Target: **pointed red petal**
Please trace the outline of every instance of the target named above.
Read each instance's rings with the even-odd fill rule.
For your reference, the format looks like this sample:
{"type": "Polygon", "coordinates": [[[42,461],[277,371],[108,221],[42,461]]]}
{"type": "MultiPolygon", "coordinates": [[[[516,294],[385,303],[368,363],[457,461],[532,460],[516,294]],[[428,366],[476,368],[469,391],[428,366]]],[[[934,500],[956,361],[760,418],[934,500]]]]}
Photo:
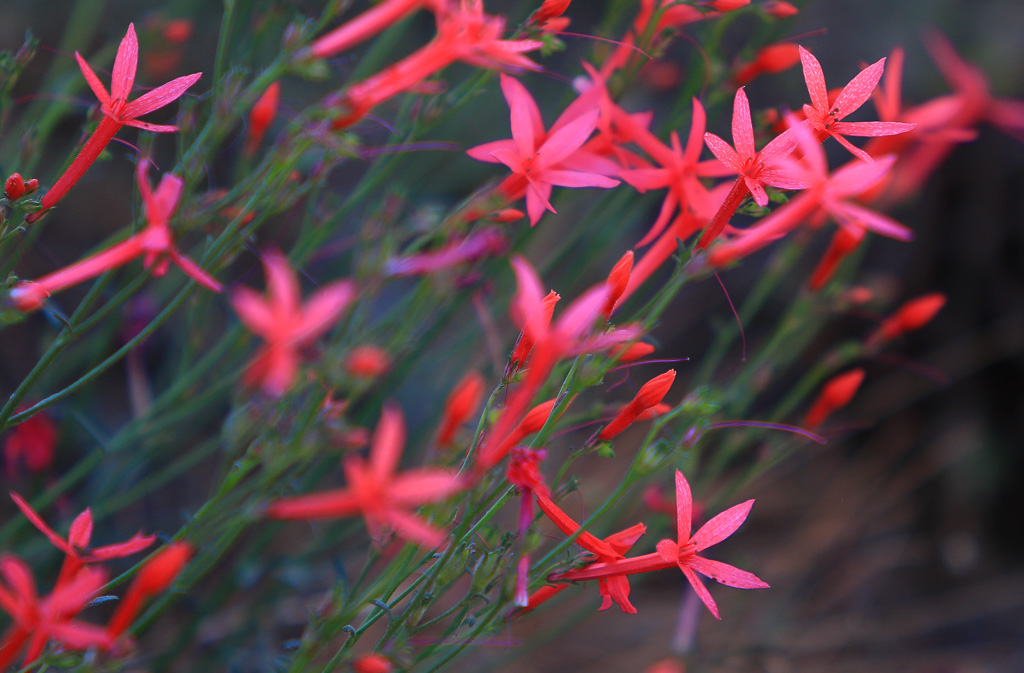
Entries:
{"type": "Polygon", "coordinates": [[[282,499],[270,504],[264,511],[268,517],[280,519],[306,519],[333,518],[350,516],[360,511],[364,505],[349,489],[337,489],[308,495],[282,499]]]}
{"type": "Polygon", "coordinates": [[[82,58],[78,52],[75,52],[75,57],[80,69],[90,88],[97,97],[103,106],[107,107],[111,106],[112,102],[110,97],[105,88],[86,61],[82,58]]]}
{"type": "Polygon", "coordinates": [[[296,343],[302,344],[308,342],[317,337],[335,323],[355,297],[355,285],[349,281],[337,281],[323,288],[312,295],[303,306],[300,324],[296,325],[292,336],[296,343]]]}
{"type": "Polygon", "coordinates": [[[68,537],[68,544],[74,548],[83,549],[88,548],[93,529],[93,521],[90,508],[88,508],[75,518],[70,527],[68,537]]]}
{"type": "Polygon", "coordinates": [[[751,573],[739,569],[727,564],[697,556],[688,559],[687,566],[723,584],[737,588],[749,589],[760,588],[771,588],[767,584],[751,573]]]}
{"type": "Polygon", "coordinates": [[[723,540],[730,536],[746,519],[755,500],[749,500],[743,503],[734,506],[717,515],[710,520],[695,533],[691,540],[698,552],[723,540]]]}
{"type": "Polygon", "coordinates": [[[732,126],[732,135],[736,151],[742,159],[752,158],[756,153],[749,102],[742,86],[735,93],[732,126]]]}
{"type": "Polygon", "coordinates": [[[10,492],[10,496],[17,506],[31,523],[47,537],[53,544],[66,553],[74,556],[78,554],[66,541],[55,533],[29,505],[27,502],[14,492],[10,492]]]}
{"type": "Polygon", "coordinates": [[[842,119],[861,107],[871,95],[878,83],[884,71],[885,58],[882,58],[859,73],[845,86],[834,102],[831,109],[837,110],[836,119],[842,119]]]}
{"type": "Polygon", "coordinates": [[[689,543],[692,523],[692,495],[690,487],[683,474],[677,469],[675,472],[675,479],[677,523],[677,539],[679,546],[683,546],[689,543]]]}
{"type": "Polygon", "coordinates": [[[167,105],[180,97],[201,77],[202,73],[195,73],[190,75],[177,78],[148,92],[128,104],[124,109],[123,116],[127,118],[137,118],[167,105]]]}
{"type": "Polygon", "coordinates": [[[127,31],[119,46],[114,63],[111,82],[111,96],[113,100],[127,101],[134,83],[138,59],[138,43],[133,24],[130,23],[127,31]]]}
{"type": "Polygon", "coordinates": [[[400,408],[393,404],[387,404],[384,408],[374,434],[370,451],[370,465],[373,477],[383,483],[390,480],[397,467],[405,443],[405,430],[403,417],[400,408]]]}
{"type": "Polygon", "coordinates": [[[804,76],[812,105],[819,114],[827,114],[829,110],[827,87],[820,64],[816,58],[801,46],[798,48],[804,76]]]}
{"type": "Polygon", "coordinates": [[[698,595],[701,600],[716,619],[720,620],[719,612],[715,602],[707,589],[694,572],[686,565],[680,563],[679,566],[689,582],[698,595]]]}

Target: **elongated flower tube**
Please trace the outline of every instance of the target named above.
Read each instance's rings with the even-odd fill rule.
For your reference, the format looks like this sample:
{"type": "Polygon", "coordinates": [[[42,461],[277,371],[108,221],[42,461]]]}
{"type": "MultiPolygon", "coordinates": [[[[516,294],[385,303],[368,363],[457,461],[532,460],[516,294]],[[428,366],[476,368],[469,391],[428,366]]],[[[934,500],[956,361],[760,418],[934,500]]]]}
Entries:
{"type": "Polygon", "coordinates": [[[279,81],[273,81],[254,104],[249,116],[249,123],[244,152],[251,155],[258,148],[277,113],[280,95],[280,85],[279,81]]]}
{"type": "Polygon", "coordinates": [[[134,83],[138,58],[138,44],[133,23],[130,26],[118,49],[113,68],[110,94],[84,59],[76,51],[75,58],[90,88],[100,101],[103,116],[98,126],[63,174],[41,199],[41,209],[25,218],[28,223],[36,221],[62,198],[80,178],[122,127],[126,125],[150,131],[164,133],[178,131],[177,127],[172,125],[157,125],[140,121],[136,118],[163,107],[180,97],[200,78],[202,73],[196,73],[175,79],[150,91],[133,101],[127,101],[134,83]]]}
{"type": "Polygon", "coordinates": [[[610,318],[619,300],[625,291],[629,281],[634,259],[634,254],[631,249],[623,255],[613,268],[606,281],[609,290],[606,302],[601,312],[605,316],[606,320],[610,318]]]}
{"type": "Polygon", "coordinates": [[[437,444],[442,447],[450,446],[457,430],[478,408],[484,389],[484,379],[477,371],[470,371],[460,381],[446,400],[442,422],[437,437],[437,444]]]}

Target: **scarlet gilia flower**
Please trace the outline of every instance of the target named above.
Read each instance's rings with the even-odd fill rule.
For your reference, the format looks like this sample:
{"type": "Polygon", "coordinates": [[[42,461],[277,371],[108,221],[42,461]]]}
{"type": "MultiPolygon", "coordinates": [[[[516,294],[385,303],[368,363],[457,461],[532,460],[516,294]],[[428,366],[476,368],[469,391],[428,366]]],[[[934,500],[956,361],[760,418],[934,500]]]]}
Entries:
{"type": "Polygon", "coordinates": [[[491,142],[472,148],[466,152],[470,157],[484,162],[505,164],[513,173],[498,189],[511,198],[518,198],[519,193],[525,191],[527,210],[532,226],[536,224],[545,210],[556,212],[550,202],[553,186],[611,188],[620,182],[604,175],[608,169],[607,162],[578,151],[595,130],[600,112],[596,107],[584,112],[545,132],[539,111],[533,98],[522,84],[510,77],[501,75],[501,88],[510,108],[512,139],[491,142]]]}
{"type": "Polygon", "coordinates": [[[718,608],[707,589],[698,577],[698,573],[732,587],[748,589],[770,587],[753,574],[724,563],[699,556],[699,552],[729,537],[746,519],[754,501],[749,500],[720,513],[691,535],[693,501],[689,484],[678,469],[675,474],[676,496],[677,541],[663,540],[658,543],[657,552],[624,560],[593,564],[583,568],[552,574],[548,579],[552,581],[563,580],[576,581],[634,574],[676,567],[681,570],[702,601],[716,619],[720,619],[718,608]]]}
{"type": "MultiPolygon", "coordinates": [[[[524,381],[514,392],[490,434],[493,447],[502,446],[506,437],[519,423],[535,396],[557,362],[566,356],[603,351],[636,338],[640,333],[640,327],[632,325],[613,331],[590,335],[607,299],[608,287],[602,283],[585,293],[568,307],[553,325],[544,305],[541,282],[535,271],[524,258],[516,256],[511,260],[517,279],[518,291],[513,301],[514,313],[522,320],[524,336],[534,343],[530,366],[524,381]]],[[[477,468],[485,470],[497,463],[492,454],[493,449],[488,448],[482,454],[477,468]]]]}
{"type": "Polygon", "coordinates": [[[271,251],[262,256],[270,296],[265,299],[254,291],[240,286],[232,294],[231,301],[242,322],[251,330],[267,342],[247,369],[244,380],[247,385],[259,384],[267,394],[277,397],[283,395],[294,382],[298,370],[300,349],[310,344],[333,324],[343,313],[355,296],[354,285],[348,281],[335,282],[314,293],[304,305],[300,305],[299,286],[293,270],[288,262],[280,253],[271,251]]]}
{"type": "Polygon", "coordinates": [[[444,539],[444,532],[416,517],[410,510],[418,506],[443,500],[464,488],[464,483],[453,470],[422,468],[395,475],[405,439],[405,428],[401,412],[397,407],[386,406],[374,435],[368,461],[355,454],[345,455],[343,466],[348,487],[324,492],[278,500],[265,508],[268,517],[280,519],[316,519],[345,517],[361,514],[374,541],[381,544],[386,540],[385,531],[390,530],[402,538],[428,548],[437,547],[444,539]]]}
{"type": "MultiPolygon", "coordinates": [[[[11,429],[4,441],[4,457],[8,479],[13,479],[21,462],[30,473],[39,474],[46,472],[53,463],[58,435],[56,426],[45,412],[40,412],[11,429]]],[[[27,407],[21,407],[18,412],[24,411],[27,407]]]]}
{"type": "Polygon", "coordinates": [[[107,634],[111,640],[115,640],[122,635],[136,618],[144,602],[150,598],[167,590],[177,577],[191,558],[193,551],[191,545],[186,542],[178,541],[169,544],[157,552],[146,561],[134,579],[127,592],[109,621],[107,628],[107,634]]]}
{"type": "MultiPolygon", "coordinates": [[[[546,456],[546,451],[542,449],[537,450],[519,447],[512,450],[512,456],[508,467],[507,480],[516,487],[520,494],[519,539],[523,540],[528,532],[533,520],[533,495],[550,495],[544,482],[538,466],[546,456]]],[[[516,584],[514,602],[518,607],[525,607],[529,604],[528,581],[528,574],[530,562],[528,553],[522,553],[517,564],[516,584]]]]}
{"type": "Polygon", "coordinates": [[[735,94],[732,125],[732,133],[735,149],[715,134],[707,133],[703,137],[707,146],[723,165],[739,176],[698,243],[698,247],[704,248],[717,238],[745,197],[749,193],[760,207],[767,207],[769,199],[764,187],[771,186],[787,189],[805,189],[808,185],[790,166],[779,161],[796,147],[796,138],[788,131],[781,134],[768,143],[760,152],[756,151],[749,103],[744,91],[741,87],[735,94]]]}
{"type": "Polygon", "coordinates": [[[832,413],[848,404],[856,393],[864,379],[865,372],[861,367],[844,373],[830,379],[823,387],[817,399],[808,412],[804,420],[804,427],[813,430],[819,427],[832,413]]]}
{"type": "Polygon", "coordinates": [[[443,12],[446,0],[385,0],[319,38],[301,55],[317,59],[330,58],[376,35],[424,6],[435,12],[443,12]]]}
{"type": "Polygon", "coordinates": [[[120,558],[141,552],[153,544],[155,536],[138,533],[130,539],[124,542],[89,549],[93,528],[93,520],[89,507],[78,515],[71,525],[66,539],[56,534],[29,505],[25,500],[12,491],[11,498],[29,521],[66,555],[59,578],[58,584],[70,581],[81,569],[84,564],[101,562],[116,558],[120,558]]]}
{"type": "MultiPolygon", "coordinates": [[[[437,249],[389,259],[384,265],[384,273],[393,276],[407,276],[428,275],[458,268],[482,258],[500,255],[508,249],[508,239],[498,228],[485,228],[473,232],[464,238],[453,241],[437,249]]],[[[524,215],[517,211],[512,220],[519,219],[524,215]]],[[[505,221],[496,216],[495,221],[505,221]]]]}
{"type": "Polygon", "coordinates": [[[808,285],[812,291],[818,291],[829,281],[841,262],[858,247],[865,235],[865,230],[857,228],[838,228],[834,234],[829,246],[812,275],[808,285]]]}
{"type": "Polygon", "coordinates": [[[438,33],[434,40],[405,58],[363,81],[351,86],[341,94],[329,97],[326,104],[339,106],[348,112],[333,121],[333,128],[344,128],[358,121],[377,105],[401,93],[421,86],[425,80],[458,60],[477,67],[512,72],[541,69],[538,65],[522,54],[540,48],[544,43],[534,40],[501,40],[505,27],[505,19],[484,14],[482,0],[460,0],[458,4],[448,3],[438,17],[438,33]]]}
{"type": "Polygon", "coordinates": [[[869,162],[855,160],[831,173],[827,169],[824,151],[806,126],[797,125],[790,128],[796,137],[802,155],[799,162],[787,157],[790,173],[808,184],[808,188],[752,226],[737,232],[727,241],[711,248],[706,261],[712,266],[721,266],[743,257],[782,237],[805,221],[828,214],[846,228],[868,230],[899,240],[909,240],[913,235],[906,227],[886,216],[858,205],[853,198],[872,188],[886,178],[896,158],[894,154],[869,162]]]}
{"type": "Polygon", "coordinates": [[[919,329],[931,321],[947,301],[945,295],[941,293],[932,293],[911,300],[902,305],[894,314],[885,320],[874,334],[868,340],[868,345],[875,345],[892,340],[908,332],[919,329]]]}
{"type": "Polygon", "coordinates": [[[822,141],[830,135],[853,154],[865,161],[872,161],[871,156],[848,141],[844,136],[886,136],[907,132],[914,128],[916,124],[897,122],[846,122],[840,121],[861,107],[871,95],[884,71],[885,57],[863,70],[849,82],[830,104],[821,64],[810,52],[800,46],[799,52],[811,104],[802,106],[806,119],[805,123],[816,132],[822,141]]]}
{"type": "Polygon", "coordinates": [[[111,640],[103,628],[74,620],[75,616],[95,597],[107,579],[105,573],[99,569],[84,568],[69,580],[56,586],[50,595],[42,599],[38,596],[31,570],[24,562],[11,555],[0,556],[0,608],[14,620],[0,642],[0,670],[7,670],[27,643],[27,648],[20,668],[27,667],[38,659],[49,641],[54,641],[66,649],[81,650],[95,647],[110,648],[111,640]]]}
{"type": "Polygon", "coordinates": [[[279,81],[273,81],[254,104],[249,116],[249,124],[244,152],[251,155],[260,145],[269,127],[276,115],[279,102],[280,90],[280,85],[279,81]]]}
{"type": "Polygon", "coordinates": [[[390,368],[391,360],[386,351],[374,345],[362,345],[354,348],[350,351],[345,361],[346,370],[352,375],[358,378],[373,379],[382,375],[390,368]]]}
{"type": "Polygon", "coordinates": [[[605,304],[601,312],[609,320],[619,300],[628,285],[634,258],[634,253],[630,250],[623,255],[613,268],[606,281],[608,288],[608,296],[605,304]]]}
{"type": "Polygon", "coordinates": [[[220,293],[222,286],[193,261],[180,253],[174,245],[169,222],[179,203],[184,183],[182,179],[172,174],[164,174],[155,192],[151,189],[147,176],[149,160],[143,160],[138,163],[137,176],[147,221],[145,229],[129,238],[87,258],[35,280],[20,283],[10,291],[10,298],[19,310],[27,311],[39,308],[44,300],[54,293],[98,276],[106,272],[124,265],[138,257],[143,257],[144,267],[151,270],[154,276],[163,276],[172,262],[195,281],[213,291],[220,293]]]}
{"type": "Polygon", "coordinates": [[[484,389],[484,379],[477,371],[470,371],[458,382],[446,400],[442,420],[437,436],[437,444],[442,447],[450,446],[459,427],[469,419],[476,411],[480,403],[484,389]]]}
{"type": "Polygon", "coordinates": [[[759,50],[754,61],[740,68],[732,79],[736,85],[742,87],[762,74],[772,74],[785,71],[800,61],[799,46],[794,43],[782,42],[770,45],[759,50]]]}
{"type": "Polygon", "coordinates": [[[646,382],[640,389],[632,401],[622,407],[617,416],[602,429],[598,435],[598,440],[607,441],[621,432],[638,419],[643,412],[660,403],[669,390],[676,375],[676,370],[670,370],[646,382]]]}
{"type": "Polygon", "coordinates": [[[180,97],[201,77],[201,73],[180,77],[149,91],[133,101],[127,101],[134,84],[138,58],[138,44],[133,24],[130,24],[116,54],[109,93],[83,58],[75,51],[75,58],[90,88],[100,101],[103,116],[98,126],[63,174],[42,198],[40,211],[27,216],[26,221],[31,223],[39,219],[43,213],[54,206],[82,176],[120,129],[125,125],[155,132],[173,132],[179,130],[174,125],[158,125],[140,121],[137,118],[167,105],[180,97]]]}
{"type": "MultiPolygon", "coordinates": [[[[600,540],[586,531],[580,532],[574,542],[591,554],[582,559],[585,564],[598,563],[613,563],[624,559],[624,555],[646,531],[646,525],[640,523],[600,540]]],[[[599,579],[598,588],[602,601],[599,611],[609,609],[614,601],[626,614],[636,614],[637,610],[629,600],[630,586],[625,576],[613,576],[599,579]]],[[[537,505],[551,521],[566,535],[571,536],[580,531],[580,526],[562,510],[545,494],[537,493],[537,505]]],[[[541,601],[541,597],[545,600],[569,585],[559,585],[539,596],[536,593],[530,597],[529,608],[533,610],[541,601]]]]}

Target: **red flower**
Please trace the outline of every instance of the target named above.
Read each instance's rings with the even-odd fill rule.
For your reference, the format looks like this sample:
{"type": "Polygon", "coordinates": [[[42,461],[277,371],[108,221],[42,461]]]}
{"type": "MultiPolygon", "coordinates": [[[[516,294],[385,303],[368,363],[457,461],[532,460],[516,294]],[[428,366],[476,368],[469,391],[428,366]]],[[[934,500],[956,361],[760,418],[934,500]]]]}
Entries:
{"type": "Polygon", "coordinates": [[[512,139],[491,142],[469,149],[466,154],[480,161],[505,164],[514,174],[502,184],[501,190],[510,195],[517,193],[521,183],[525,185],[527,210],[532,225],[536,224],[545,210],[556,212],[550,202],[553,186],[610,188],[618,185],[619,181],[605,176],[607,165],[604,160],[577,153],[596,128],[600,112],[596,107],[579,113],[568,121],[560,119],[549,133],[544,131],[539,111],[533,98],[522,84],[513,78],[501,75],[502,91],[510,107],[512,139]]]}
{"type": "Polygon", "coordinates": [[[270,296],[265,299],[254,291],[240,286],[232,294],[232,303],[241,320],[249,329],[268,342],[259,352],[245,374],[246,384],[260,384],[265,392],[273,396],[282,396],[295,380],[299,362],[298,350],[312,342],[336,321],[354,298],[354,287],[350,281],[338,281],[319,290],[302,306],[300,302],[298,282],[289,263],[279,252],[267,252],[262,258],[270,296]]]}
{"type": "Polygon", "coordinates": [[[941,293],[931,293],[911,300],[902,305],[895,313],[884,321],[873,336],[869,338],[868,343],[873,345],[894,339],[907,332],[919,329],[931,321],[946,302],[946,296],[941,293]]]}
{"type": "Polygon", "coordinates": [[[409,510],[417,506],[445,499],[463,488],[464,484],[454,471],[423,468],[395,475],[405,437],[405,431],[401,411],[396,407],[387,406],[384,410],[374,435],[368,462],[359,456],[351,454],[345,457],[343,465],[348,487],[319,493],[279,500],[266,508],[266,515],[280,519],[311,519],[345,517],[360,514],[364,517],[371,536],[377,543],[383,542],[385,529],[390,529],[400,537],[426,547],[435,547],[443,541],[444,533],[413,515],[409,510]]]}
{"type": "MultiPolygon", "coordinates": [[[[28,471],[35,474],[45,472],[53,462],[58,433],[54,423],[45,412],[40,412],[13,428],[4,441],[4,456],[8,478],[13,479],[19,460],[23,461],[28,471]]],[[[19,409],[19,413],[25,410],[24,407],[19,409]]]]}
{"type": "Polygon", "coordinates": [[[553,574],[548,579],[574,581],[641,573],[678,566],[703,602],[716,619],[720,619],[718,608],[710,594],[695,573],[699,573],[729,586],[746,589],[770,587],[753,574],[724,563],[698,556],[697,553],[729,537],[746,519],[754,501],[750,500],[735,506],[714,517],[691,536],[691,526],[693,502],[689,484],[678,469],[675,474],[676,494],[677,541],[663,540],[658,543],[657,552],[624,560],[593,564],[584,568],[553,574]]]}
{"type": "Polygon", "coordinates": [[[134,83],[138,58],[138,44],[133,24],[130,24],[116,54],[109,93],[83,58],[75,51],[75,57],[88,85],[100,101],[103,117],[96,129],[65,172],[42,198],[40,210],[25,219],[33,223],[66,194],[99,155],[122,126],[127,125],[154,132],[176,132],[178,127],[171,125],[157,125],[139,121],[137,118],[163,107],[177,99],[201,77],[200,73],[180,77],[149,91],[133,101],[127,101],[134,83]]]}
{"type": "Polygon", "coordinates": [[[244,150],[246,154],[251,154],[258,148],[275,116],[279,105],[280,85],[279,81],[273,81],[254,104],[249,116],[249,126],[244,150]]]}
{"type": "MultiPolygon", "coordinates": [[[[624,555],[646,531],[644,524],[640,523],[607,537],[602,540],[585,531],[579,534],[575,542],[593,556],[586,558],[586,563],[609,563],[625,559],[624,555]]],[[[626,577],[619,575],[599,579],[598,586],[602,601],[599,611],[610,608],[613,601],[627,614],[636,614],[637,610],[629,600],[630,587],[626,577]]],[[[559,529],[567,535],[573,535],[580,529],[580,525],[575,522],[546,495],[537,494],[538,506],[559,529]]],[[[533,609],[539,603],[532,595],[528,607],[533,609]]],[[[563,585],[545,593],[553,594],[569,585],[563,585]]]]}
{"type": "Polygon", "coordinates": [[[812,105],[803,105],[807,125],[818,133],[820,139],[831,136],[856,156],[866,161],[871,161],[871,157],[864,151],[852,145],[844,136],[886,136],[907,132],[914,128],[916,124],[896,122],[845,122],[841,120],[861,107],[871,95],[883,73],[885,58],[881,59],[863,70],[846,85],[831,104],[820,63],[810,52],[800,46],[799,53],[812,105]]]}
{"type": "Polygon", "coordinates": [[[9,614],[14,622],[5,633],[0,648],[0,670],[8,669],[24,645],[29,644],[21,667],[26,667],[38,659],[48,641],[52,640],[69,649],[86,649],[90,647],[109,648],[111,641],[105,630],[96,626],[72,620],[95,596],[105,581],[105,573],[96,569],[84,568],[69,581],[58,584],[49,596],[40,601],[31,571],[25,563],[13,556],[0,557],[0,608],[9,614]]]}
{"type": "Polygon", "coordinates": [[[155,536],[138,533],[130,539],[124,542],[89,549],[93,528],[93,519],[89,508],[80,513],[72,522],[66,539],[59,536],[51,529],[23,498],[14,492],[10,492],[11,498],[30,522],[52,542],[55,546],[66,554],[58,584],[68,581],[78,573],[84,564],[101,562],[116,558],[120,558],[141,552],[153,544],[155,536]]]}

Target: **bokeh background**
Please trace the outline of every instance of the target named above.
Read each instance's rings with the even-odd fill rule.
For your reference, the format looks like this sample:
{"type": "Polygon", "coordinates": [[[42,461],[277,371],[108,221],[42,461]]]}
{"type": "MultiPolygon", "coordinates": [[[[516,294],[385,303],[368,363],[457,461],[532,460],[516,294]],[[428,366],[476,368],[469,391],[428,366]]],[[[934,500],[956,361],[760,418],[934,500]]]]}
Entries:
{"type": "MultiPolygon", "coordinates": [[[[681,577],[668,573],[633,583],[639,615],[625,616],[614,610],[594,615],[579,627],[563,621],[562,607],[508,627],[507,635],[480,648],[456,670],[638,672],[657,660],[687,648],[692,671],[877,671],[971,673],[1024,671],[1024,225],[1024,143],[983,126],[977,140],[957,148],[914,201],[901,205],[893,215],[917,232],[914,243],[873,240],[858,280],[902,298],[940,290],[949,301],[934,323],[905,339],[894,357],[865,363],[869,378],[852,405],[841,414],[828,445],[802,454],[761,478],[748,495],[758,501],[740,539],[721,544],[718,558],[736,558],[774,586],[770,591],[744,592],[712,587],[725,619],[720,623],[693,609],[692,594],[681,577]],[[693,642],[680,638],[679,617],[700,619],[693,642]]],[[[802,3],[802,12],[779,36],[798,40],[818,56],[831,86],[842,85],[865,63],[879,59],[897,45],[905,47],[904,97],[914,103],[948,91],[921,42],[928,29],[945,32],[963,57],[984,69],[997,96],[1024,99],[1024,4],[1018,0],[818,1],[802,3]]],[[[121,35],[128,20],[143,25],[152,16],[191,16],[196,26],[177,73],[205,69],[212,60],[220,8],[205,1],[159,3],[97,1],[104,40],[121,35]]],[[[0,46],[15,49],[29,26],[44,45],[39,61],[70,58],[55,51],[72,3],[7,0],[1,4],[0,46]]],[[[700,352],[714,322],[729,319],[721,290],[706,283],[657,334],[667,352],[700,352]]],[[[46,255],[63,263],[125,222],[129,213],[82,207],[81,233],[48,244],[46,255]]],[[[65,213],[87,203],[123,203],[109,191],[131,182],[130,165],[100,170],[65,200],[65,213]]],[[[802,103],[805,94],[798,68],[757,81],[747,90],[755,104],[802,103]]],[[[13,329],[0,352],[0,390],[8,390],[24,375],[30,331],[13,329]]],[[[758,260],[722,277],[736,300],[757,281],[758,260]]],[[[584,33],[604,1],[575,0],[573,29],[584,33]]],[[[878,316],[852,314],[835,332],[865,330],[878,316]]],[[[683,39],[670,54],[682,64],[701,55],[683,39]]],[[[738,52],[750,26],[739,20],[727,36],[738,52]]],[[[65,141],[74,144],[82,127],[68,122],[65,141]]],[[[569,38],[570,54],[584,54],[587,42],[569,38]]],[[[565,83],[554,77],[537,87],[555,90],[565,83]]],[[[296,6],[315,14],[319,3],[295,2],[296,6]]],[[[555,108],[540,101],[549,119],[555,108]]]]}

